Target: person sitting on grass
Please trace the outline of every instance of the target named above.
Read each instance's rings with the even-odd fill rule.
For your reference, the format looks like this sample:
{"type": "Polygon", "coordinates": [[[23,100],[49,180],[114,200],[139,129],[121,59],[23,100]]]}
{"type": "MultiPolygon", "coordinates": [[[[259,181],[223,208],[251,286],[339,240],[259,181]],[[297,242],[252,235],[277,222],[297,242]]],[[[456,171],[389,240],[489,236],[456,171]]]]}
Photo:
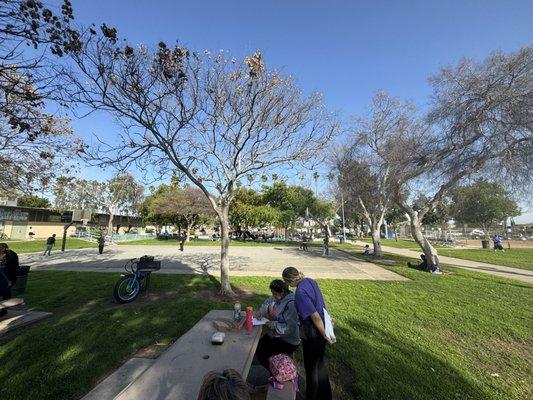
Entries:
{"type": "Polygon", "coordinates": [[[204,377],[198,396],[198,400],[249,400],[250,396],[247,385],[239,373],[233,369],[225,369],[221,372],[213,371],[207,373],[204,377]]]}
{"type": "Polygon", "coordinates": [[[363,252],[363,255],[371,255],[372,253],[372,252],[369,245],[367,245],[369,244],[365,245],[363,252]]]}
{"type": "Polygon", "coordinates": [[[278,279],[272,281],[269,286],[272,296],[267,298],[262,305],[256,317],[260,319],[264,317],[269,320],[267,323],[268,331],[263,335],[258,344],[256,354],[259,361],[266,369],[269,369],[269,358],[274,355],[282,353],[292,357],[294,353],[300,345],[299,326],[298,316],[294,300],[294,294],[290,291],[288,285],[283,281],[278,279]]]}
{"type": "Polygon", "coordinates": [[[494,246],[494,250],[499,250],[504,251],[502,243],[503,238],[498,234],[495,234],[493,237],[494,246]]]}
{"type": "Polygon", "coordinates": [[[427,259],[424,253],[420,255],[421,261],[421,262],[417,264],[412,263],[408,262],[407,265],[410,268],[417,269],[422,271],[429,272],[436,274],[442,274],[442,272],[439,265],[438,260],[437,260],[435,265],[434,266],[430,268],[428,265],[427,259]]]}

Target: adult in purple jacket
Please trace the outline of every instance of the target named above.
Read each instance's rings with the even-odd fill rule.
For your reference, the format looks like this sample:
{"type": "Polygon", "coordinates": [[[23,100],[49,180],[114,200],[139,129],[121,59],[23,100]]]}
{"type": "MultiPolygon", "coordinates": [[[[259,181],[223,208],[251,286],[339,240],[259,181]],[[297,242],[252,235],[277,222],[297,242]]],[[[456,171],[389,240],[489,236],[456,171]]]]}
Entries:
{"type": "Polygon", "coordinates": [[[325,304],[323,296],[317,283],[313,279],[307,278],[294,267],[286,267],[282,274],[283,279],[290,287],[296,287],[295,300],[295,305],[299,316],[301,327],[301,335],[305,369],[306,373],[306,400],[332,400],[332,394],[328,370],[324,357],[326,344],[335,342],[326,336],[324,322],[324,312],[325,304]]]}

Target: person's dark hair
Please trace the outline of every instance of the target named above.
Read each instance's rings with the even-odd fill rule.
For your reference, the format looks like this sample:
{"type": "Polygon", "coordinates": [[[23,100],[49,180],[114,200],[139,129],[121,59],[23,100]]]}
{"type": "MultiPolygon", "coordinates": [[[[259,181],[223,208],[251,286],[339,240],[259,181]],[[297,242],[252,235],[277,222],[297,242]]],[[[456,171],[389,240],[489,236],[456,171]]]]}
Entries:
{"type": "Polygon", "coordinates": [[[9,248],[8,244],[6,243],[0,243],[0,248],[2,248],[6,250],[9,248]]]}
{"type": "Polygon", "coordinates": [[[426,258],[425,254],[421,254],[420,257],[421,259],[425,260],[426,258]]]}
{"type": "Polygon", "coordinates": [[[280,294],[287,294],[289,291],[289,287],[284,281],[277,279],[271,282],[269,286],[270,290],[280,294]]]}
{"type": "Polygon", "coordinates": [[[287,267],[283,270],[282,274],[283,280],[286,282],[294,282],[296,281],[304,278],[304,275],[295,268],[293,267],[287,267]]]}
{"type": "Polygon", "coordinates": [[[249,400],[250,398],[248,388],[246,383],[238,372],[233,369],[224,369],[221,373],[214,371],[207,373],[204,377],[197,400],[249,400]]]}

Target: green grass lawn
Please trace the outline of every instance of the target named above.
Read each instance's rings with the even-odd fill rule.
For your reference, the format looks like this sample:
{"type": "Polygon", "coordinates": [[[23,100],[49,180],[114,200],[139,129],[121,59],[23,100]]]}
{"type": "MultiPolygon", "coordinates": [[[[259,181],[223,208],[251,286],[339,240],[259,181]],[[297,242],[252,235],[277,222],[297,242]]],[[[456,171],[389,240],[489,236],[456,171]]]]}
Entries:
{"type": "MultiPolygon", "coordinates": [[[[533,286],[458,269],[443,276],[437,276],[401,267],[389,267],[411,279],[407,282],[319,280],[330,310],[336,321],[337,344],[328,347],[327,357],[335,390],[341,399],[381,400],[385,399],[434,400],[521,400],[532,397],[533,385],[531,378],[533,358],[533,286]]],[[[215,308],[230,308],[231,304],[214,295],[219,283],[215,279],[196,276],[154,274],[150,296],[129,305],[114,304],[111,291],[117,278],[115,274],[78,272],[37,271],[30,273],[26,301],[31,307],[54,312],[53,317],[0,340],[0,382],[9,382],[0,386],[1,400],[60,400],[77,399],[141,348],[169,344],[189,329],[209,310],[215,308]]],[[[249,290],[252,295],[242,303],[257,306],[268,293],[268,277],[236,277],[231,280],[236,287],[249,290]]]]}
{"type": "Polygon", "coordinates": [[[515,249],[511,248],[504,251],[495,251],[491,249],[439,249],[438,251],[439,255],[454,257],[462,259],[489,263],[493,264],[530,270],[533,270],[533,249],[515,249]]]}
{"type": "MultiPolygon", "coordinates": [[[[26,241],[16,241],[8,242],[9,248],[20,254],[25,253],[38,252],[42,251],[43,253],[46,246],[46,240],[28,240],[26,241]]],[[[97,248],[97,244],[95,242],[91,242],[84,240],[76,238],[67,238],[66,246],[66,250],[72,249],[91,248],[97,248]]],[[[61,250],[62,239],[56,239],[56,243],[54,249],[53,247],[52,252],[61,250]]]]}
{"type": "MultiPolygon", "coordinates": [[[[235,240],[230,241],[230,246],[299,246],[299,242],[295,241],[270,241],[266,242],[247,240],[235,240]]],[[[179,246],[179,240],[174,239],[164,240],[152,238],[153,239],[144,239],[118,242],[119,245],[158,245],[179,246]]],[[[209,246],[220,247],[221,244],[220,240],[212,241],[214,240],[191,240],[185,243],[185,246],[209,246]]],[[[312,245],[317,245],[317,243],[312,245]]]]}

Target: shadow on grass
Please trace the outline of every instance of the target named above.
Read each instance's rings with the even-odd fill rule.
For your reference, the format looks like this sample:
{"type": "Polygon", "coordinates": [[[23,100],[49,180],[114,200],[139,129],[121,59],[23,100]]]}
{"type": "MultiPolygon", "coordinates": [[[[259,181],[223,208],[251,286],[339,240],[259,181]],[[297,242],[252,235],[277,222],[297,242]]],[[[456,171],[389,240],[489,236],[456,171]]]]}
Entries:
{"type": "Polygon", "coordinates": [[[0,387],[0,399],[5,400],[37,399],[42,400],[75,399],[80,397],[139,350],[154,345],[169,345],[187,331],[211,309],[231,307],[231,302],[216,296],[205,296],[206,291],[216,292],[219,287],[218,281],[212,277],[172,275],[157,275],[152,278],[152,292],[147,298],[141,298],[128,305],[118,305],[113,301],[112,292],[116,277],[108,274],[95,273],[55,272],[35,272],[29,282],[26,300],[30,306],[53,312],[53,316],[46,321],[18,331],[0,341],[0,381],[10,383],[0,387]]]}
{"type": "Polygon", "coordinates": [[[381,328],[352,318],[348,322],[350,329],[342,325],[336,327],[338,343],[330,348],[330,369],[341,387],[337,387],[340,398],[374,400],[393,399],[428,400],[432,399],[447,400],[477,400],[490,398],[480,385],[474,383],[449,364],[416,344],[416,338],[408,342],[390,334],[381,328]]]}

